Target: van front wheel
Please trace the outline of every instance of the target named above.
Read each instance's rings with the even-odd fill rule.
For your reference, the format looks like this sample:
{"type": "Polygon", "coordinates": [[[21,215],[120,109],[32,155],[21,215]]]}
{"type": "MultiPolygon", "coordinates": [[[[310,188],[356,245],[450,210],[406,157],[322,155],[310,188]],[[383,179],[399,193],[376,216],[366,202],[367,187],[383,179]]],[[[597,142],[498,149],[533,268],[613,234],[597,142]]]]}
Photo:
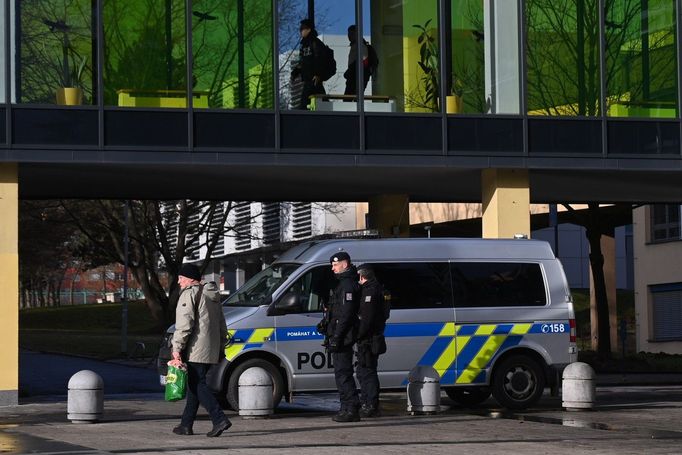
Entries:
{"type": "Polygon", "coordinates": [[[277,407],[283,397],[284,389],[282,376],[278,368],[268,361],[260,359],[249,359],[237,365],[230,375],[227,382],[226,395],[226,399],[229,405],[233,410],[238,411],[239,407],[238,399],[239,397],[238,385],[240,376],[248,369],[254,367],[260,367],[267,371],[271,376],[273,385],[273,408],[277,407]]]}
{"type": "Polygon", "coordinates": [[[536,361],[529,357],[522,355],[516,355],[508,358],[495,368],[493,380],[493,395],[500,405],[509,409],[525,409],[534,405],[540,398],[544,390],[545,383],[545,379],[543,371],[541,367],[536,361]]]}
{"type": "Polygon", "coordinates": [[[446,387],[445,391],[449,398],[465,407],[478,405],[483,402],[491,395],[491,391],[489,387],[446,387]]]}

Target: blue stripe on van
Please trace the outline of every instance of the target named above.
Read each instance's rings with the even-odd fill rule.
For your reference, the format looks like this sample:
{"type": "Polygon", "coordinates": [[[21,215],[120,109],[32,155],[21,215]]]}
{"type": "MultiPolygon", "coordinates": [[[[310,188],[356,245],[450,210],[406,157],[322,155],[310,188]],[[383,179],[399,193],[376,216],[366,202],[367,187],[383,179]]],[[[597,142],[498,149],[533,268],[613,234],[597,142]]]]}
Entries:
{"type": "Polygon", "coordinates": [[[251,336],[255,329],[238,329],[234,334],[232,338],[233,339],[235,343],[245,343],[249,338],[251,336]]]}
{"type": "Polygon", "coordinates": [[[501,324],[497,326],[493,332],[493,335],[497,335],[508,334],[511,330],[513,326],[513,324],[501,324]]]}
{"type": "Polygon", "coordinates": [[[285,327],[276,329],[275,334],[275,339],[282,342],[287,341],[312,340],[323,340],[323,335],[319,334],[315,326],[310,326],[308,327],[285,327]]]}
{"type": "Polygon", "coordinates": [[[437,336],[442,329],[445,323],[442,322],[436,323],[427,322],[429,323],[398,324],[387,324],[384,334],[385,337],[406,337],[429,336],[437,336]]]}
{"type": "Polygon", "coordinates": [[[534,323],[528,332],[528,333],[539,334],[555,334],[562,333],[568,335],[570,331],[570,326],[566,323],[534,323]],[[553,331],[554,324],[556,324],[558,331],[553,331]]]}
{"type": "Polygon", "coordinates": [[[435,363],[445,350],[452,341],[452,337],[438,337],[434,342],[429,348],[418,363],[418,365],[424,365],[431,366],[435,363]]]}

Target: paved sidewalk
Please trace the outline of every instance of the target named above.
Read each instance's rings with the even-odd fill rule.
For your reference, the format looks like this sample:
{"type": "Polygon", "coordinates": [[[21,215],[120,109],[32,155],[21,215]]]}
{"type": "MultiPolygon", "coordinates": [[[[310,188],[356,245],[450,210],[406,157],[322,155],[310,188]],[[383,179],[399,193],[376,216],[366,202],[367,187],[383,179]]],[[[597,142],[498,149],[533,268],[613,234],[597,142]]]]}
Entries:
{"type": "Polygon", "coordinates": [[[680,453],[682,440],[679,418],[682,407],[682,387],[677,386],[601,388],[597,390],[598,407],[592,412],[562,412],[560,399],[545,396],[537,409],[516,413],[506,412],[497,408],[493,399],[474,409],[461,408],[442,396],[442,413],[432,416],[410,416],[406,414],[404,394],[387,394],[382,397],[384,417],[347,424],[336,424],[329,419],[338,405],[335,394],[299,396],[293,404],[284,405],[271,419],[248,420],[232,415],[234,426],[220,438],[205,438],[204,433],[212,427],[204,413],[195,425],[196,436],[181,437],[169,432],[177,423],[184,403],[164,403],[160,394],[128,396],[122,399],[107,398],[102,423],[78,425],[67,422],[65,402],[28,404],[9,408],[0,408],[0,452],[57,454],[122,453],[164,454],[173,453],[204,454],[230,453],[245,454],[318,454],[331,450],[340,450],[344,453],[357,454],[434,454],[479,453],[508,455],[518,453],[585,454],[661,454],[680,453]]]}

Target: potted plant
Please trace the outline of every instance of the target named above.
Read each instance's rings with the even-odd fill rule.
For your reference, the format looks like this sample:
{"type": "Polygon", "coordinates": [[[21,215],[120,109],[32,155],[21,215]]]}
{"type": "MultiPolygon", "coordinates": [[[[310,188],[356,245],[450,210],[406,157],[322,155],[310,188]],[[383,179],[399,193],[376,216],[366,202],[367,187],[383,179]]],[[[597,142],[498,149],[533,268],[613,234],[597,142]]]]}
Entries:
{"type": "Polygon", "coordinates": [[[64,61],[62,83],[62,87],[57,89],[57,104],[64,105],[78,105],[82,104],[83,94],[82,85],[82,79],[87,62],[87,58],[78,58],[74,52],[71,57],[71,65],[67,57],[64,61]]]}
{"type": "Polygon", "coordinates": [[[424,104],[434,112],[439,110],[439,51],[437,39],[430,34],[429,25],[432,19],[428,19],[424,25],[412,25],[421,31],[418,37],[418,44],[420,44],[420,58],[418,64],[424,74],[422,78],[424,85],[424,104]]]}
{"type": "Polygon", "coordinates": [[[61,58],[58,57],[56,68],[58,68],[61,87],[57,89],[56,98],[57,104],[64,105],[78,105],[82,103],[83,93],[81,84],[84,71],[86,67],[87,59],[80,56],[76,50],[71,44],[70,35],[72,32],[72,27],[63,19],[50,20],[44,18],[42,21],[58,38],[61,45],[61,58]]]}
{"type": "Polygon", "coordinates": [[[446,95],[446,113],[463,113],[463,103],[464,85],[461,79],[453,74],[450,89],[450,95],[446,95]]]}

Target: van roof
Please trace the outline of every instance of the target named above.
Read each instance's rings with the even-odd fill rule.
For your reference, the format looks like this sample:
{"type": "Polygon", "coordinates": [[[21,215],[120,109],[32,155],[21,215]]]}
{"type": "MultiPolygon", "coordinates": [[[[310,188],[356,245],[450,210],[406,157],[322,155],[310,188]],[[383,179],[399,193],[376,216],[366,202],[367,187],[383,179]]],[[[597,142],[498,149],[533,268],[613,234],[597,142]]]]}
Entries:
{"type": "Polygon", "coordinates": [[[555,259],[553,252],[547,241],[523,239],[435,238],[400,238],[396,239],[368,239],[360,240],[354,239],[311,241],[302,243],[283,253],[275,262],[293,262],[298,263],[327,262],[334,253],[345,250],[350,256],[352,261],[357,263],[380,260],[433,260],[468,259],[555,259]]]}

